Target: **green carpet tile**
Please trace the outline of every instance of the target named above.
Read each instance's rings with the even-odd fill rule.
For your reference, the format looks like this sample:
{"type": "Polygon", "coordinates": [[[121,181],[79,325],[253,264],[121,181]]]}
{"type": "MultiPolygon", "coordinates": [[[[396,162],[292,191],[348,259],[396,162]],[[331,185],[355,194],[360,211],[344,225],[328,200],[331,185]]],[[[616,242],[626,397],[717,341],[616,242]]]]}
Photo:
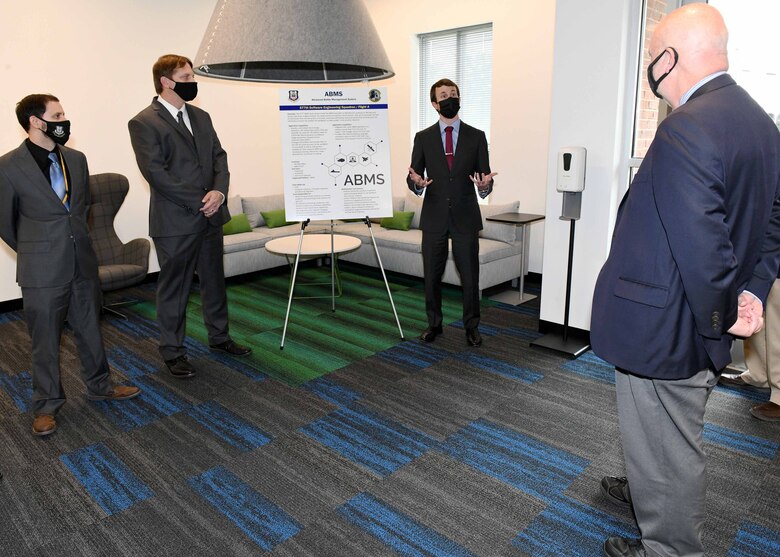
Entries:
{"type": "MultiPolygon", "coordinates": [[[[311,284],[330,280],[330,268],[309,266],[299,270],[295,296],[327,296],[322,298],[297,298],[293,300],[283,351],[280,347],[288,301],[290,270],[283,268],[228,279],[228,295],[231,336],[236,342],[250,346],[254,352],[243,360],[250,366],[265,374],[291,385],[296,386],[392,347],[402,342],[382,277],[377,270],[341,263],[342,296],[336,298],[335,311],[331,311],[330,284],[311,284]]],[[[387,274],[399,320],[406,339],[415,338],[427,325],[422,280],[395,274],[387,274]]],[[[209,343],[203,322],[200,295],[196,284],[191,294],[187,309],[187,335],[204,344],[209,343]]],[[[462,320],[462,294],[459,288],[444,286],[442,298],[443,326],[462,320]]],[[[151,286],[147,286],[141,302],[125,308],[127,312],[156,322],[156,310],[151,286]]],[[[490,306],[495,304],[485,298],[482,305],[490,306]]]]}

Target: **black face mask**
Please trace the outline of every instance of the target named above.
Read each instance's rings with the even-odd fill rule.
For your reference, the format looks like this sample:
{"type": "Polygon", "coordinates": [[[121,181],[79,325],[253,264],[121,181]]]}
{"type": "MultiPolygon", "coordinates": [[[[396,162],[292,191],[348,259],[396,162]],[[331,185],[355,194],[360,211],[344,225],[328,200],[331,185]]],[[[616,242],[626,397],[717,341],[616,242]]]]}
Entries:
{"type": "Polygon", "coordinates": [[[174,82],[175,84],[173,90],[180,98],[186,102],[191,101],[196,98],[198,90],[197,82],[192,81],[190,82],[174,82]]]}
{"type": "Polygon", "coordinates": [[[44,133],[54,141],[57,145],[63,145],[68,141],[70,134],[70,128],[71,124],[69,120],[66,120],[54,122],[44,120],[40,119],[47,124],[47,128],[44,133]]]}
{"type": "Polygon", "coordinates": [[[459,98],[455,97],[449,97],[438,102],[439,106],[439,112],[444,118],[451,119],[455,117],[458,113],[460,107],[459,98]]]}
{"type": "Polygon", "coordinates": [[[663,50],[648,66],[647,71],[647,77],[649,86],[654,95],[660,99],[664,99],[658,92],[659,84],[667,77],[676,66],[679,57],[677,52],[673,47],[669,47],[663,50]],[[666,52],[667,49],[673,53],[674,59],[674,65],[657,79],[654,79],[652,71],[655,65],[666,52]]]}

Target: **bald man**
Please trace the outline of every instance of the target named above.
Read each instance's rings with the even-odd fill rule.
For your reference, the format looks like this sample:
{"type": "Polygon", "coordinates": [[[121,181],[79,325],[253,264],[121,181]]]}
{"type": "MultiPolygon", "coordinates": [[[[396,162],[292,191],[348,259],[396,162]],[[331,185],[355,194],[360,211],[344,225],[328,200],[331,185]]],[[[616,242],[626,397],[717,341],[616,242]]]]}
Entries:
{"type": "Polygon", "coordinates": [[[661,124],[641,166],[619,208],[610,253],[597,280],[592,307],[591,342],[596,354],[615,365],[618,415],[627,478],[604,477],[601,490],[612,500],[633,506],[642,539],[636,540],[611,537],[604,543],[607,556],[703,556],[702,533],[705,514],[706,464],[702,443],[705,404],[729,358],[733,335],[748,336],[762,327],[762,309],[780,262],[780,133],[765,111],[728,75],[727,30],[718,10],[698,2],[671,12],[656,26],[649,47],[648,81],[653,92],[674,109],[661,124]]]}

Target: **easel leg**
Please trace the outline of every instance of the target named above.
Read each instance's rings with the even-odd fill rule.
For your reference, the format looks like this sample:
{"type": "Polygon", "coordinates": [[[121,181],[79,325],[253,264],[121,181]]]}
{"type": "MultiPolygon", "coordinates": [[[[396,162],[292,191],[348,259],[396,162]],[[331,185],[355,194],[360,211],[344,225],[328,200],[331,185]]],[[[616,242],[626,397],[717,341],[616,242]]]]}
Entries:
{"type": "Polygon", "coordinates": [[[405,340],[402,328],[397,313],[392,295],[378,249],[373,232],[371,222],[367,215],[364,220],[364,221],[368,228],[381,273],[383,277],[389,298],[391,305],[399,331],[401,339],[405,340]]]}
{"type": "Polygon", "coordinates": [[[299,239],[298,246],[292,278],[289,291],[288,301],[282,338],[280,346],[280,350],[283,350],[291,307],[299,262],[301,253],[303,238],[305,229],[309,222],[309,218],[301,223],[301,229],[299,239]]]}

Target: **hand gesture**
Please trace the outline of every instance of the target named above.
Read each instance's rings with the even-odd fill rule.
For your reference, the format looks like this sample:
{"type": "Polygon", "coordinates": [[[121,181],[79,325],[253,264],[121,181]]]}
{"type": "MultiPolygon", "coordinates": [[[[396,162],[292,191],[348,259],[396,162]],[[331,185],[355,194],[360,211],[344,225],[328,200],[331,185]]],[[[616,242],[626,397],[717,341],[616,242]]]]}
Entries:
{"type": "Polygon", "coordinates": [[[412,167],[409,167],[409,175],[413,183],[419,188],[424,188],[428,186],[434,180],[430,179],[426,179],[418,174],[412,167]]]}
{"type": "Polygon", "coordinates": [[[470,176],[471,181],[476,185],[479,190],[484,191],[488,189],[492,181],[494,176],[497,175],[497,172],[491,172],[490,174],[486,175],[482,173],[475,172],[474,175],[470,176]]]}

